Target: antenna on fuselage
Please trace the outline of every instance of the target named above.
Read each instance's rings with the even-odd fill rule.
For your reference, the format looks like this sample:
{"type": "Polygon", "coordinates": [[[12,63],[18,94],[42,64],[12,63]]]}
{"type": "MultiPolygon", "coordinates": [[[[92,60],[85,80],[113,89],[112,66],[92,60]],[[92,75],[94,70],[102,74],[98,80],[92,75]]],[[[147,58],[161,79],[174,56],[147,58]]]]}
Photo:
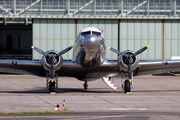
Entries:
{"type": "Polygon", "coordinates": [[[103,35],[103,31],[104,31],[102,27],[101,28],[100,30],[103,35]]]}
{"type": "Polygon", "coordinates": [[[103,35],[104,29],[102,27],[99,29],[101,32],[101,36],[104,37],[103,35]]]}
{"type": "Polygon", "coordinates": [[[91,23],[88,27],[92,27],[91,23]]]}

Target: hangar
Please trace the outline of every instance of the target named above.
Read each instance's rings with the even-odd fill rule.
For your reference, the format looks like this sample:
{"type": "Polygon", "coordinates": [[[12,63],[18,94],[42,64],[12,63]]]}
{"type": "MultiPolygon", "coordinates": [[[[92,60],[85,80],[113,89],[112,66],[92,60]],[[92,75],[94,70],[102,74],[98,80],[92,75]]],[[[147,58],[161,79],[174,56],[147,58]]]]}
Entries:
{"type": "MultiPolygon", "coordinates": [[[[139,56],[140,60],[164,60],[171,59],[171,56],[180,56],[180,20],[179,22],[180,14],[180,1],[174,0],[0,0],[0,59],[9,59],[40,60],[42,56],[36,52],[32,51],[31,46],[35,46],[45,51],[53,49],[59,51],[69,46],[73,45],[75,39],[80,30],[90,25],[90,24],[95,27],[104,29],[104,37],[106,41],[106,47],[110,46],[121,51],[129,49],[135,51],[147,45],[151,45],[149,49],[139,56]]],[[[107,49],[107,60],[117,60],[117,55],[107,49]]],[[[63,60],[72,60],[72,50],[63,56],[63,60]]]]}

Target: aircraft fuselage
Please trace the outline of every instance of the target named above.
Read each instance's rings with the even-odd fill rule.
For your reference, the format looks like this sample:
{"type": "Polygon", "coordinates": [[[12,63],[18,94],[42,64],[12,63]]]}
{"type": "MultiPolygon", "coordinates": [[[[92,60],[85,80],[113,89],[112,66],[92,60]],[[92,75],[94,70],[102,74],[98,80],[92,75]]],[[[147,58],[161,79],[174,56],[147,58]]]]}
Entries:
{"type": "Polygon", "coordinates": [[[83,67],[88,68],[92,68],[97,67],[102,64],[105,60],[105,56],[106,48],[104,39],[100,30],[96,28],[92,27],[88,27],[88,28],[83,29],[79,34],[76,39],[74,46],[73,58],[76,62],[76,63],[81,65],[83,67]]]}

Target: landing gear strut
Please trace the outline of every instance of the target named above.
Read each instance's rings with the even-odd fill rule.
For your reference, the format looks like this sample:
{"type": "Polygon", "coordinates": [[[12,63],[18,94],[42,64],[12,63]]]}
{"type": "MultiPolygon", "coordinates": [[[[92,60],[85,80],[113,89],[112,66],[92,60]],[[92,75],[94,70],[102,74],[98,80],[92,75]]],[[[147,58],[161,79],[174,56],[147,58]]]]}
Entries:
{"type": "Polygon", "coordinates": [[[84,85],[83,83],[84,89],[85,89],[89,88],[88,87],[87,81],[85,81],[84,85]]]}
{"type": "MultiPolygon", "coordinates": [[[[124,89],[124,93],[126,93],[131,92],[131,88],[133,88],[133,77],[132,78],[131,80],[127,79],[128,76],[127,73],[123,72],[121,72],[122,75],[121,80],[121,84],[123,91],[124,89]],[[125,82],[124,80],[125,77],[125,82]]],[[[132,76],[133,76],[133,72],[132,71],[132,76]]]]}
{"type": "Polygon", "coordinates": [[[46,71],[46,89],[49,90],[50,95],[51,94],[55,93],[55,89],[58,88],[58,72],[55,72],[54,77],[54,79],[51,79],[51,73],[48,71],[46,71]]]}

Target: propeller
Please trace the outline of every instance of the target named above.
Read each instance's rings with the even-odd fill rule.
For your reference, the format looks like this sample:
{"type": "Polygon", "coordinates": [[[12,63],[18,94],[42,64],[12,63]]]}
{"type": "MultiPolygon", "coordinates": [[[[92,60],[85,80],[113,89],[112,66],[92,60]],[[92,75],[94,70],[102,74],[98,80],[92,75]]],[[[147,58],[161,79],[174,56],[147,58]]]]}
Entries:
{"type": "Polygon", "coordinates": [[[56,55],[57,54],[52,55],[54,54],[50,55],[52,54],[48,54],[42,50],[36,47],[32,46],[31,47],[31,48],[43,55],[47,56],[48,58],[49,56],[49,60],[50,60],[52,64],[54,59],[54,58],[59,56],[67,52],[71,49],[74,47],[72,46],[68,47],[60,52],[56,55]]]}
{"type": "Polygon", "coordinates": [[[69,46],[71,47],[68,47],[57,54],[57,56],[59,56],[67,52],[71,49],[73,48],[73,46],[69,46]]]}
{"type": "Polygon", "coordinates": [[[54,80],[54,66],[52,62],[51,65],[51,80],[54,80]]]}
{"type": "Polygon", "coordinates": [[[60,52],[56,55],[45,54],[47,53],[38,48],[33,46],[31,46],[31,48],[43,55],[51,57],[53,57],[51,56],[55,57],[59,56],[67,52],[71,49],[74,47],[72,46],[68,47],[60,52]]]}
{"type": "Polygon", "coordinates": [[[149,48],[149,45],[146,46],[142,48],[136,52],[135,52],[134,56],[138,55],[143,52],[148,48],[149,48]]]}
{"type": "Polygon", "coordinates": [[[111,47],[108,47],[108,49],[109,49],[115,53],[119,55],[123,55],[121,52],[111,47]]]}
{"type": "Polygon", "coordinates": [[[145,51],[148,47],[149,49],[149,45],[148,45],[144,47],[139,50],[133,54],[129,55],[125,55],[123,54],[119,51],[111,47],[108,47],[108,49],[109,49],[115,53],[119,54],[117,55],[123,55],[121,56],[125,57],[128,62],[128,74],[129,82],[131,82],[132,74],[131,65],[131,61],[129,61],[133,58],[131,57],[134,57],[145,51]]]}
{"type": "Polygon", "coordinates": [[[60,52],[56,55],[57,54],[52,55],[54,54],[48,54],[40,49],[36,47],[32,46],[30,47],[39,53],[48,57],[51,63],[51,80],[54,80],[54,65],[53,65],[55,60],[53,59],[56,57],[58,57],[63,54],[67,52],[74,47],[72,46],[68,47],[60,52]]]}
{"type": "Polygon", "coordinates": [[[38,48],[33,46],[30,47],[41,54],[48,56],[46,55],[49,55],[45,53],[45,52],[38,48]]]}

